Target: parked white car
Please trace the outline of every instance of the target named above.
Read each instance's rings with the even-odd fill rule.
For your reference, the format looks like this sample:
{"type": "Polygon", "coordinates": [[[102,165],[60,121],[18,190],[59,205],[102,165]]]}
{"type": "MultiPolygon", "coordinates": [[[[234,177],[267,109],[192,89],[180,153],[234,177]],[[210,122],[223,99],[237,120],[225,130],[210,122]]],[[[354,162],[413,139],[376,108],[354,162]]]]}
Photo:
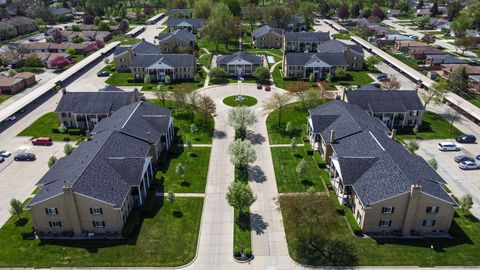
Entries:
{"type": "Polygon", "coordinates": [[[460,151],[461,148],[460,147],[458,144],[450,142],[440,142],[437,147],[438,147],[439,150],[444,151],[460,151]]]}
{"type": "Polygon", "coordinates": [[[473,170],[480,169],[480,164],[478,164],[473,161],[466,161],[459,163],[459,168],[463,169],[464,170],[473,170]]]}

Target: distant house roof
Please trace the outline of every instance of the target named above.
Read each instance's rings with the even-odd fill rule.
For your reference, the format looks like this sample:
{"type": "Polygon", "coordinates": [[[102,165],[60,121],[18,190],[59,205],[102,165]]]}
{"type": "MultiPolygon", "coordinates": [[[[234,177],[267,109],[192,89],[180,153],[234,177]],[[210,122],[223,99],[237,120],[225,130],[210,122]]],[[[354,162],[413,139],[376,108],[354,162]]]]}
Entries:
{"type": "Polygon", "coordinates": [[[50,9],[55,16],[59,15],[72,14],[73,12],[73,11],[67,8],[63,7],[58,7],[60,8],[52,8],[50,9]]]}
{"type": "Polygon", "coordinates": [[[16,77],[12,77],[0,75],[0,87],[8,87],[12,86],[17,83],[22,81],[24,79],[22,78],[16,77]]]}
{"type": "Polygon", "coordinates": [[[416,12],[417,16],[421,16],[425,15],[428,16],[432,13],[431,12],[429,8],[421,8],[423,9],[418,9],[416,12]]]}
{"type": "Polygon", "coordinates": [[[69,112],[77,114],[109,114],[124,106],[131,104],[135,101],[135,93],[131,92],[117,91],[99,91],[95,92],[66,92],[62,97],[55,111],[58,112],[69,112]]]}
{"type": "Polygon", "coordinates": [[[203,26],[204,22],[204,20],[202,19],[189,19],[183,18],[181,19],[169,19],[167,24],[169,27],[172,26],[191,26],[196,28],[200,28],[203,26]]]}
{"type": "Polygon", "coordinates": [[[31,72],[19,72],[21,73],[17,73],[14,77],[25,79],[35,78],[35,74],[31,72]]]}
{"type": "Polygon", "coordinates": [[[152,142],[156,143],[162,135],[167,133],[171,121],[170,116],[170,111],[148,102],[140,101],[121,108],[109,117],[102,119],[93,131],[93,139],[83,143],[69,156],[59,159],[55,164],[40,180],[37,184],[42,186],[40,190],[29,203],[28,207],[63,193],[64,186],[70,186],[75,193],[108,203],[117,208],[121,206],[131,187],[140,184],[146,160],[150,159],[148,152],[152,142]]]}
{"type": "Polygon", "coordinates": [[[334,140],[331,144],[335,154],[332,159],[345,185],[351,186],[359,198],[363,206],[367,207],[384,200],[404,194],[410,191],[412,185],[420,185],[422,192],[456,206],[454,200],[443,190],[442,186],[445,182],[422,157],[410,154],[402,144],[388,137],[388,130],[379,119],[371,116],[364,110],[358,106],[337,100],[322,105],[314,109],[309,110],[311,123],[315,134],[319,134],[325,141],[329,142],[331,129],[335,131],[334,140]]]}
{"type": "Polygon", "coordinates": [[[169,69],[183,67],[194,67],[195,63],[195,56],[191,54],[139,54],[134,57],[131,67],[154,68],[158,67],[159,68],[164,67],[161,69],[169,69]]]}
{"type": "Polygon", "coordinates": [[[183,17],[187,17],[190,16],[191,12],[192,12],[191,9],[170,9],[168,13],[168,15],[171,19],[172,18],[177,14],[181,14],[183,17]]]}
{"type": "Polygon", "coordinates": [[[173,37],[174,37],[185,42],[194,42],[195,40],[195,35],[185,30],[181,29],[180,29],[175,30],[175,31],[167,33],[160,33],[157,37],[160,41],[165,40],[168,38],[173,37]]]}
{"type": "Polygon", "coordinates": [[[141,41],[133,45],[119,46],[117,46],[114,52],[114,57],[120,56],[121,55],[126,52],[130,49],[133,53],[138,54],[160,54],[160,47],[152,43],[145,41],[141,41]]]}
{"type": "Polygon", "coordinates": [[[480,75],[480,66],[475,66],[467,64],[441,64],[441,67],[444,69],[449,70],[447,71],[452,72],[456,69],[460,68],[465,67],[467,74],[472,75],[480,75]]]}
{"type": "Polygon", "coordinates": [[[360,55],[363,55],[363,50],[361,46],[356,44],[346,44],[338,40],[334,39],[333,39],[320,44],[317,47],[318,52],[322,53],[329,52],[334,52],[332,53],[340,52],[344,52],[348,50],[349,50],[356,53],[360,55]]]}
{"type": "Polygon", "coordinates": [[[344,53],[340,52],[327,52],[323,53],[286,53],[285,56],[287,65],[304,66],[328,67],[335,66],[348,66],[344,53]]]}
{"type": "Polygon", "coordinates": [[[417,54],[426,55],[442,55],[447,54],[446,52],[436,48],[429,46],[416,46],[412,47],[408,47],[407,49],[409,53],[419,55],[417,54]]]}
{"type": "Polygon", "coordinates": [[[426,43],[410,40],[398,40],[394,43],[399,47],[420,47],[429,46],[426,43]]]}
{"type": "Polygon", "coordinates": [[[468,63],[466,60],[456,57],[447,54],[445,55],[427,55],[426,59],[431,61],[433,65],[434,64],[466,64],[468,63]]]}
{"type": "Polygon", "coordinates": [[[328,32],[286,32],[285,31],[284,36],[286,42],[323,42],[328,41],[330,40],[330,36],[328,32]]]}
{"type": "Polygon", "coordinates": [[[399,41],[412,41],[413,39],[411,37],[399,34],[392,34],[390,35],[386,35],[385,38],[388,41],[394,41],[392,42],[399,41]]]}
{"type": "Polygon", "coordinates": [[[303,16],[302,16],[298,14],[293,14],[295,15],[290,16],[288,24],[288,26],[293,27],[291,26],[301,25],[305,24],[305,20],[304,20],[303,16]]]}
{"type": "Polygon", "coordinates": [[[262,63],[262,58],[259,56],[246,53],[242,51],[240,51],[232,54],[226,55],[221,55],[217,56],[216,63],[217,61],[217,65],[224,64],[228,64],[230,63],[239,61],[240,62],[244,62],[252,64],[257,64],[261,65],[262,63]]]}
{"type": "Polygon", "coordinates": [[[370,91],[367,90],[363,91],[347,91],[346,96],[349,103],[357,105],[367,111],[375,113],[379,112],[380,113],[395,112],[399,113],[413,111],[424,111],[424,106],[416,91],[404,90],[396,90],[380,91],[374,90],[370,91]]]}
{"type": "Polygon", "coordinates": [[[375,84],[367,84],[369,85],[364,85],[357,88],[357,90],[364,91],[373,91],[382,90],[375,84]]]}
{"type": "Polygon", "coordinates": [[[272,33],[278,36],[282,36],[285,31],[284,29],[278,28],[274,28],[268,25],[265,25],[261,27],[252,32],[252,37],[256,37],[254,38],[260,37],[267,34],[268,33],[272,33]]]}

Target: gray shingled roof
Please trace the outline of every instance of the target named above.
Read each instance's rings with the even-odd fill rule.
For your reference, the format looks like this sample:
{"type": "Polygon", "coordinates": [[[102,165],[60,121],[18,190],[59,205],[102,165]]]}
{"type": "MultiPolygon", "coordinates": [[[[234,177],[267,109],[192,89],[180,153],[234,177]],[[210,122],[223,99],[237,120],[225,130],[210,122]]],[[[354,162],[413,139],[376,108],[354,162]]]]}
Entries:
{"type": "Polygon", "coordinates": [[[373,112],[398,112],[421,111],[425,110],[423,104],[416,91],[406,90],[391,90],[385,91],[369,90],[363,91],[347,91],[346,94],[348,102],[359,106],[365,110],[373,112]]]}
{"type": "Polygon", "coordinates": [[[329,41],[330,37],[328,32],[286,32],[284,33],[285,41],[288,42],[322,42],[329,41]]]}
{"type": "Polygon", "coordinates": [[[202,19],[190,19],[182,18],[180,19],[169,19],[168,22],[168,26],[176,26],[180,24],[188,24],[198,28],[202,27],[204,23],[204,20],[202,19]]]}
{"type": "Polygon", "coordinates": [[[66,92],[62,97],[55,111],[58,112],[68,112],[81,114],[110,113],[117,110],[122,107],[131,104],[135,101],[135,95],[133,92],[113,91],[107,89],[107,91],[91,92],[66,92]]]}
{"type": "Polygon", "coordinates": [[[369,85],[364,85],[357,88],[357,90],[366,91],[381,90],[376,84],[367,84],[369,85]]]}
{"type": "Polygon", "coordinates": [[[130,49],[135,53],[138,54],[160,54],[160,47],[154,44],[146,41],[141,41],[133,45],[123,46],[119,46],[115,49],[114,53],[114,57],[115,57],[130,49]]]}
{"type": "Polygon", "coordinates": [[[151,54],[153,55],[146,54],[141,55],[136,55],[130,67],[139,67],[146,68],[156,64],[161,64],[159,63],[165,64],[174,68],[177,67],[194,67],[195,61],[195,57],[190,54],[151,54]]]}
{"type": "Polygon", "coordinates": [[[449,55],[427,55],[426,58],[431,60],[433,64],[467,64],[468,62],[466,60],[449,55]]]}
{"type": "Polygon", "coordinates": [[[161,33],[158,35],[158,39],[161,41],[169,37],[173,36],[180,40],[184,41],[185,42],[191,42],[195,41],[195,36],[191,33],[182,29],[178,29],[170,33],[161,33]]]}
{"type": "Polygon", "coordinates": [[[332,145],[335,154],[333,160],[337,158],[342,179],[346,185],[352,186],[364,206],[369,206],[377,202],[409,192],[412,185],[420,185],[424,193],[434,196],[451,204],[456,205],[452,198],[440,186],[446,182],[420,157],[411,155],[402,144],[388,137],[388,130],[379,119],[369,116],[361,107],[338,100],[327,103],[309,111],[311,116],[314,132],[321,135],[323,139],[329,140],[330,130],[335,130],[335,139],[332,145]]]}
{"type": "Polygon", "coordinates": [[[92,132],[93,139],[83,143],[70,155],[61,159],[38,181],[37,185],[42,185],[41,189],[30,202],[29,206],[63,193],[63,186],[71,186],[74,192],[109,203],[116,207],[121,206],[132,185],[139,185],[142,175],[145,159],[151,158],[147,155],[151,145],[149,141],[159,137],[159,133],[167,133],[170,117],[170,111],[148,102],[140,101],[120,109],[107,118],[103,119],[92,132]],[[147,135],[147,131],[152,133],[147,135]]]}
{"type": "Polygon", "coordinates": [[[184,16],[189,16],[191,12],[191,9],[170,9],[168,13],[169,18],[170,17],[173,17],[175,14],[179,13],[183,15],[184,16]]]}
{"type": "Polygon", "coordinates": [[[252,55],[244,52],[243,51],[239,51],[232,54],[226,55],[219,55],[216,60],[218,65],[223,64],[227,64],[233,61],[234,61],[238,60],[247,62],[253,64],[262,64],[262,58],[256,55],[252,55]]]}
{"type": "Polygon", "coordinates": [[[278,28],[274,28],[268,25],[265,25],[255,30],[251,35],[256,38],[264,35],[270,32],[271,32],[279,36],[282,36],[285,31],[284,29],[278,28]]]}
{"type": "Polygon", "coordinates": [[[303,66],[316,61],[321,61],[331,66],[349,66],[343,53],[287,53],[285,54],[287,65],[303,66]]]}
{"type": "Polygon", "coordinates": [[[349,49],[353,52],[355,52],[360,55],[363,55],[363,50],[361,46],[356,44],[348,44],[348,45],[338,40],[334,39],[333,39],[320,44],[317,47],[318,52],[325,52],[323,53],[330,52],[344,52],[349,49]]]}

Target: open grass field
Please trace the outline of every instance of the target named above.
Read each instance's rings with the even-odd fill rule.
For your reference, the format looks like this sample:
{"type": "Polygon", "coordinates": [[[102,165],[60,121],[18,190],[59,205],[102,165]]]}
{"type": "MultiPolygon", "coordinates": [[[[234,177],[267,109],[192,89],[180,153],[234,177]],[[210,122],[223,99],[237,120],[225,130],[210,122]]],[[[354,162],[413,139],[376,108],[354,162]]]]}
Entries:
{"type": "Polygon", "coordinates": [[[55,141],[80,141],[86,138],[82,135],[77,132],[76,133],[68,132],[64,134],[57,131],[59,126],[57,113],[51,112],[44,115],[39,118],[28,127],[18,134],[17,136],[26,136],[34,138],[43,137],[48,137],[55,141]]]}
{"type": "Polygon", "coordinates": [[[423,120],[422,124],[419,128],[419,132],[416,134],[413,133],[412,129],[404,130],[398,130],[396,138],[399,140],[422,139],[444,139],[455,138],[463,133],[440,116],[430,111],[426,111],[423,120]]]}

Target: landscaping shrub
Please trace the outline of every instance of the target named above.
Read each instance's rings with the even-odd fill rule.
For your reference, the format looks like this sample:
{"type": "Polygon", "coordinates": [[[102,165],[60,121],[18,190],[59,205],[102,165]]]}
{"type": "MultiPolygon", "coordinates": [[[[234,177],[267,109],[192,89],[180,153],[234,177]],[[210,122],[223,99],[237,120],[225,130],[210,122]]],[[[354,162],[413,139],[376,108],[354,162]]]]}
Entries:
{"type": "Polygon", "coordinates": [[[84,131],[79,129],[71,128],[67,130],[67,133],[70,135],[84,135],[84,131]]]}

